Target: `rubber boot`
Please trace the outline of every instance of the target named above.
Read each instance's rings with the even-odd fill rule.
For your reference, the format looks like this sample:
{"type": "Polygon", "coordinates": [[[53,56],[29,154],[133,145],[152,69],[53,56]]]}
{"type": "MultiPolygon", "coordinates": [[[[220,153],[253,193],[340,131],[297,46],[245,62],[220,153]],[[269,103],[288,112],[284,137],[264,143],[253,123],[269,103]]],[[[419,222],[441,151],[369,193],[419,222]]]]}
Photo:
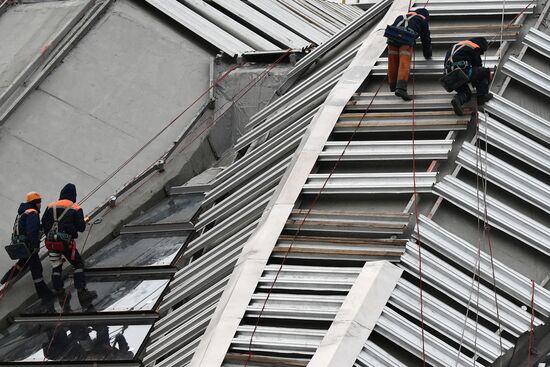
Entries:
{"type": "Polygon", "coordinates": [[[396,90],[396,83],[389,83],[389,86],[390,92],[395,92],[396,90]]]}
{"type": "Polygon", "coordinates": [[[491,93],[489,93],[485,95],[478,95],[477,98],[477,105],[479,106],[483,106],[486,102],[490,101],[493,97],[493,94],[491,93]]]}
{"type": "Polygon", "coordinates": [[[84,288],[80,289],[78,289],[78,293],[77,291],[79,301],[81,305],[83,308],[87,308],[91,306],[91,303],[93,299],[97,298],[97,292],[93,291],[89,291],[88,289],[84,288]]]}
{"type": "Polygon", "coordinates": [[[412,100],[412,98],[407,92],[407,81],[403,80],[398,80],[396,86],[395,95],[402,98],[403,100],[408,101],[412,100]]]}
{"type": "Polygon", "coordinates": [[[464,114],[464,112],[460,98],[458,95],[455,95],[452,100],[451,103],[451,104],[456,115],[461,116],[465,115],[464,114]]]}

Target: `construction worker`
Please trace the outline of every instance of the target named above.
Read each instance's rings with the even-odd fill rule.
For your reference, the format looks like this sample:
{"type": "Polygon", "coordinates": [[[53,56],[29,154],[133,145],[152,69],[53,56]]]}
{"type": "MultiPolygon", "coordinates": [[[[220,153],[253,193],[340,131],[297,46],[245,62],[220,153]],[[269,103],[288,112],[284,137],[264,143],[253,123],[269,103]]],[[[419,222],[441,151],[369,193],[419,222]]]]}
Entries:
{"type": "Polygon", "coordinates": [[[0,284],[4,284],[15,277],[28,266],[29,266],[36,291],[39,297],[44,300],[51,298],[52,293],[43,280],[43,268],[38,254],[40,247],[40,219],[39,215],[41,206],[41,195],[37,192],[29,192],[26,196],[26,202],[20,204],[17,216],[15,220],[12,236],[12,243],[20,243],[26,246],[30,256],[24,258],[20,258],[17,262],[0,280],[0,284]]]}
{"type": "Polygon", "coordinates": [[[68,183],[61,191],[58,201],[50,203],[44,213],[42,220],[42,224],[46,237],[45,243],[49,253],[49,257],[52,264],[52,281],[54,289],[58,296],[60,301],[66,297],[63,283],[62,272],[63,256],[74,266],[74,283],[80,303],[83,307],[88,308],[92,300],[98,296],[96,292],[87,290],[84,272],[84,262],[76,247],[76,243],[75,239],[78,238],[78,233],[85,231],[86,225],[82,209],[76,203],[76,188],[74,184],[68,183]]]}
{"type": "Polygon", "coordinates": [[[412,53],[414,49],[415,40],[420,37],[422,44],[423,54],[426,59],[432,59],[432,50],[429,26],[429,13],[427,9],[423,8],[419,8],[404,15],[397,17],[392,25],[387,27],[385,35],[388,39],[388,80],[391,91],[406,101],[413,99],[407,92],[407,87],[409,76],[411,63],[412,53]]]}
{"type": "Polygon", "coordinates": [[[447,51],[444,62],[445,72],[448,75],[459,68],[464,74],[464,83],[453,89],[458,93],[453,98],[451,102],[453,109],[457,115],[464,115],[463,105],[471,99],[472,93],[469,84],[476,88],[478,106],[482,106],[486,102],[490,100],[493,96],[489,91],[489,84],[491,77],[490,69],[483,67],[481,56],[488,50],[488,41],[483,37],[477,37],[459,42],[447,51]]]}

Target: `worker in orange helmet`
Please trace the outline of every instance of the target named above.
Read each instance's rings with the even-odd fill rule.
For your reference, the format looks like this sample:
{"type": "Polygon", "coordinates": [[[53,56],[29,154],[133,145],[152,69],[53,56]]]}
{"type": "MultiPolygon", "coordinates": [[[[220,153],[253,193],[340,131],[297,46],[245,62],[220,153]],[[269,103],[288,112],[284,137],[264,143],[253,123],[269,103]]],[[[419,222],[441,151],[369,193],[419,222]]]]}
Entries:
{"type": "Polygon", "coordinates": [[[40,239],[41,235],[40,230],[40,219],[39,215],[41,207],[41,195],[37,192],[29,192],[26,196],[26,202],[20,204],[14,224],[11,245],[19,249],[19,255],[13,255],[12,258],[18,258],[17,263],[0,279],[0,284],[4,284],[15,278],[21,272],[29,266],[36,291],[39,297],[44,300],[51,298],[52,293],[43,280],[43,268],[38,254],[40,247],[40,239]]]}
{"type": "Polygon", "coordinates": [[[393,24],[388,26],[384,35],[387,39],[388,47],[388,79],[390,91],[395,92],[395,95],[406,101],[413,99],[407,92],[407,87],[411,64],[412,54],[414,51],[414,46],[417,38],[421,38],[424,59],[432,59],[432,53],[431,39],[429,27],[429,13],[427,9],[423,8],[419,8],[396,18],[393,24]]]}
{"type": "Polygon", "coordinates": [[[74,266],[74,284],[76,288],[80,304],[85,308],[89,308],[93,299],[97,297],[97,292],[87,290],[84,272],[84,262],[76,247],[76,238],[78,238],[78,233],[84,231],[86,227],[86,222],[81,208],[76,202],[76,188],[74,184],[68,183],[62,189],[58,200],[49,204],[42,218],[42,224],[46,237],[45,243],[49,253],[49,257],[52,264],[52,281],[54,289],[60,301],[66,297],[63,283],[62,274],[63,256],[74,266]]]}

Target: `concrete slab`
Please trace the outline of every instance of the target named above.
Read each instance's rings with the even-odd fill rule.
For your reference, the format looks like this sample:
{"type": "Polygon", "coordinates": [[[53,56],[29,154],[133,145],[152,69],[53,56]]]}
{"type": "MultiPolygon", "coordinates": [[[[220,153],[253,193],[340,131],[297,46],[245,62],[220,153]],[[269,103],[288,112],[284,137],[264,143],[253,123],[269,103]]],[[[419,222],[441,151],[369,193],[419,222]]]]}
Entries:
{"type": "MultiPolygon", "coordinates": [[[[57,68],[22,104],[0,129],[0,171],[12,173],[0,177],[0,199],[4,205],[0,218],[0,238],[4,241],[8,240],[17,206],[27,190],[39,190],[47,200],[54,200],[63,184],[70,181],[76,183],[80,198],[84,196],[164,126],[188,106],[208,87],[211,52],[149,10],[129,0],[118,0],[108,11],[96,26],[86,35],[57,68]]],[[[103,201],[118,188],[152,164],[167,150],[174,139],[183,131],[205,101],[206,97],[194,106],[89,200],[83,206],[87,212],[103,201]]],[[[0,272],[5,271],[12,261],[0,255],[0,272]]],[[[2,22],[11,22],[11,10],[2,16],[2,22]]]]}
{"type": "Polygon", "coordinates": [[[62,27],[88,4],[91,0],[71,0],[61,2],[61,1],[27,4],[20,4],[10,8],[0,19],[0,33],[2,37],[2,51],[0,55],[0,94],[16,77],[62,27]]]}

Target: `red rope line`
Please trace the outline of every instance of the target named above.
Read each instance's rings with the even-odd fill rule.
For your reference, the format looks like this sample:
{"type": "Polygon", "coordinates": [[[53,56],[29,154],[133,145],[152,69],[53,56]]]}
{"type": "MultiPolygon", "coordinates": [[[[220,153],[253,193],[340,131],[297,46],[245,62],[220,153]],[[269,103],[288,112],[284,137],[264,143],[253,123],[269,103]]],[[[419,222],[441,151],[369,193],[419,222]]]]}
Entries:
{"type": "MultiPolygon", "coordinates": [[[[15,265],[14,265],[6,282],[0,291],[0,301],[4,298],[8,291],[9,285],[11,281],[14,276],[15,270],[15,265]]],[[[34,253],[38,251],[36,248],[29,256],[22,266],[19,273],[17,274],[24,272],[26,266],[30,260],[31,256],[35,254],[34,253]]]]}
{"type": "Polygon", "coordinates": [[[534,328],[535,308],[534,304],[535,294],[535,282],[536,281],[532,280],[532,288],[531,306],[532,312],[531,310],[530,330],[528,346],[528,361],[527,366],[531,366],[531,362],[532,350],[534,338],[534,328]]]}
{"type": "Polygon", "coordinates": [[[387,75],[381,82],[361,118],[355,127],[354,130],[331,170],[328,177],[324,181],[322,186],[312,202],[294,235],[290,244],[286,251],[281,263],[278,269],[274,279],[271,284],[259,314],[258,315],[254,328],[250,337],[248,348],[248,356],[243,367],[247,367],[253,356],[252,347],[253,339],[268,301],[273,291],[274,287],[290,253],[297,237],[311,212],[315,207],[320,197],[328,182],[334,173],[346,151],[359,129],[362,123],[379,92],[383,84],[386,82],[387,75]]]}
{"type": "Polygon", "coordinates": [[[414,200],[415,216],[418,243],[419,278],[420,300],[420,310],[421,332],[422,360],[424,367],[426,366],[425,341],[423,303],[423,287],[422,264],[422,251],[420,231],[419,218],[418,197],[416,185],[416,163],[415,140],[415,75],[414,71],[415,65],[415,51],[413,45],[412,50],[412,61],[413,59],[412,68],[413,71],[412,76],[412,127],[411,131],[412,147],[412,157],[413,185],[413,196],[414,200]]]}

